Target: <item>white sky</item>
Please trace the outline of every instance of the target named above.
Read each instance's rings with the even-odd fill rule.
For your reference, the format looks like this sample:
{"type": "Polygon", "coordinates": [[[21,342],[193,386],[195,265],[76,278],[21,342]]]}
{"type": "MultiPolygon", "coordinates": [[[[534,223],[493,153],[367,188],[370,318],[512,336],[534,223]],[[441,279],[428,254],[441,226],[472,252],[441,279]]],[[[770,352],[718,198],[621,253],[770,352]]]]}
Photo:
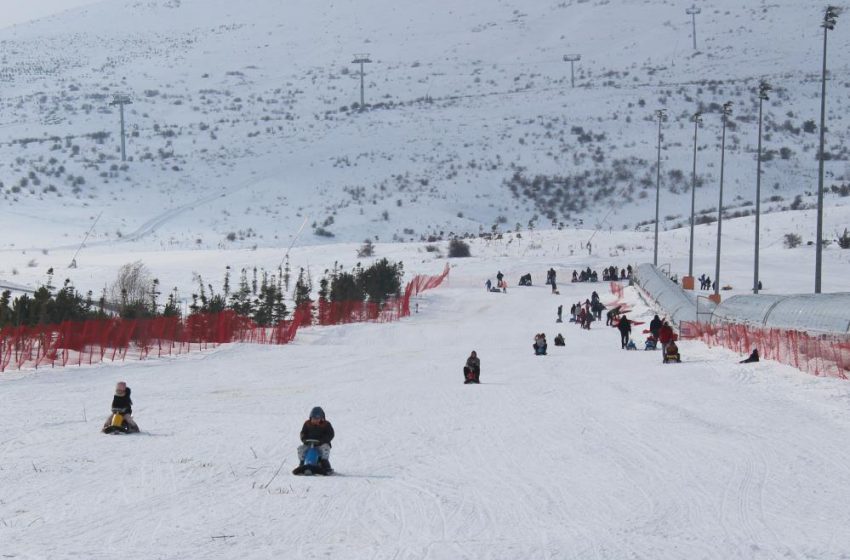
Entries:
{"type": "Polygon", "coordinates": [[[0,0],[0,28],[4,28],[16,24],[28,21],[80,6],[89,5],[104,0],[0,0]]]}

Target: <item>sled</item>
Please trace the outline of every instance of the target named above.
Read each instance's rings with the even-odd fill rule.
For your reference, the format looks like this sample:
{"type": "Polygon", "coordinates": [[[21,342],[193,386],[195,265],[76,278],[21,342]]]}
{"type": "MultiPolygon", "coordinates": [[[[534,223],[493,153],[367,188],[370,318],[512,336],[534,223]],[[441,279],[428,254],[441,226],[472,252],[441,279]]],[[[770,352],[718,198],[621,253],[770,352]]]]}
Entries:
{"type": "Polygon", "coordinates": [[[291,472],[295,475],[302,475],[306,476],[319,475],[326,476],[334,473],[333,468],[327,468],[322,464],[321,453],[318,440],[306,440],[305,442],[309,447],[305,453],[303,464],[301,464],[291,472]]]}
{"type": "Polygon", "coordinates": [[[107,434],[138,433],[139,431],[138,427],[134,428],[124,422],[124,415],[127,411],[124,409],[112,409],[113,414],[111,424],[103,428],[102,432],[107,434]]]}

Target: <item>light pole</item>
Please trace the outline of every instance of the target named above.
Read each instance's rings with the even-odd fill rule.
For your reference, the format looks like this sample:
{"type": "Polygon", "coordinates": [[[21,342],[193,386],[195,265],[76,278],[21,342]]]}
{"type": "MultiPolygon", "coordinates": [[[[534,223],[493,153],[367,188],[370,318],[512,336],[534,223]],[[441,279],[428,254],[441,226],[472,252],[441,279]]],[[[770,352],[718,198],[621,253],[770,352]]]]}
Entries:
{"type": "Polygon", "coordinates": [[[581,54],[568,54],[563,56],[563,60],[570,62],[571,66],[571,87],[574,88],[575,86],[574,67],[574,63],[581,60],[581,54]]]}
{"type": "Polygon", "coordinates": [[[694,6],[690,8],[686,9],[686,13],[692,16],[692,26],[693,48],[695,52],[697,49],[696,37],[695,16],[701,13],[701,9],[694,6]]]}
{"type": "Polygon", "coordinates": [[[772,88],[767,82],[762,81],[759,86],[759,118],[758,141],[757,164],[756,199],[755,228],[754,263],[754,275],[753,294],[759,294],[759,258],[760,236],[760,194],[761,172],[762,150],[762,115],[763,101],[768,100],[768,93],[772,88]]]}
{"type": "Polygon", "coordinates": [[[121,153],[122,161],[126,161],[125,140],[125,130],[124,109],[124,105],[133,104],[129,96],[125,94],[113,94],[113,101],[109,104],[112,106],[118,105],[120,109],[121,142],[121,153]]]}
{"type": "Polygon", "coordinates": [[[720,264],[722,223],[723,197],[724,174],[725,152],[725,135],[728,117],[731,113],[732,102],[727,102],[723,105],[722,112],[722,126],[721,157],[720,177],[719,200],[718,212],[717,241],[714,296],[715,303],[719,303],[720,277],[720,264]]]}
{"type": "Polygon", "coordinates": [[[364,96],[364,78],[365,74],[364,69],[364,64],[373,62],[369,58],[369,54],[355,54],[352,64],[360,64],[360,110],[363,110],[365,106],[364,96]]]}
{"type": "Polygon", "coordinates": [[[658,264],[658,247],[659,225],[660,191],[660,175],[661,142],[662,137],[661,128],[662,123],[666,116],[666,109],[660,109],[655,111],[655,114],[658,120],[658,133],[657,156],[657,175],[656,196],[655,219],[654,252],[654,258],[653,263],[656,267],[658,264]]]}
{"type": "Polygon", "coordinates": [[[825,11],[824,19],[820,26],[824,28],[823,58],[822,81],[821,110],[820,131],[819,165],[818,202],[816,247],[815,294],[821,293],[822,253],[823,238],[823,199],[824,165],[825,114],[827,42],[828,31],[834,29],[839,9],[833,6],[828,6],[825,11]]]}
{"type": "Polygon", "coordinates": [[[693,284],[693,264],[694,242],[695,210],[696,169],[697,157],[697,135],[699,126],[702,122],[701,113],[698,112],[693,115],[692,120],[695,124],[694,135],[693,172],[692,173],[692,194],[691,207],[690,230],[689,265],[688,270],[689,282],[693,284]]]}

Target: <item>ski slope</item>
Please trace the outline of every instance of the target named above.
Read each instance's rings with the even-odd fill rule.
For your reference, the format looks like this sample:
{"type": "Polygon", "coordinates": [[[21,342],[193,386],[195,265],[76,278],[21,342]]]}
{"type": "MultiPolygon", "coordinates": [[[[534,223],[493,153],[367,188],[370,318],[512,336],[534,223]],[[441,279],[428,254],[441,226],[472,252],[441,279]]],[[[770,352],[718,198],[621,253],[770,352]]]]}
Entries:
{"type": "MultiPolygon", "coordinates": [[[[397,559],[705,559],[840,558],[850,554],[850,534],[846,530],[850,499],[850,411],[850,383],[812,377],[772,362],[739,366],[739,356],[697,343],[682,342],[683,365],[661,365],[660,353],[619,351],[619,333],[596,322],[590,332],[554,323],[556,306],[586,299],[594,288],[610,303],[607,284],[563,284],[557,297],[545,286],[514,288],[516,277],[529,270],[541,284],[548,262],[471,259],[456,264],[446,285],[421,297],[417,314],[398,323],[306,329],[288,347],[233,345],[177,358],[7,374],[0,378],[0,540],[3,558],[170,559],[290,558],[397,559]],[[315,404],[324,407],[338,434],[330,458],[339,475],[326,478],[292,477],[299,427],[315,404]],[[134,415],[144,433],[138,436],[100,435],[115,381],[125,379],[134,391],[134,415]],[[481,386],[462,385],[461,366],[474,348],[482,359],[481,386]],[[507,294],[486,293],[481,284],[499,265],[511,283],[507,294]],[[532,356],[532,336],[544,330],[550,340],[549,356],[532,356]],[[566,335],[566,348],[555,348],[551,340],[558,331],[566,335]]],[[[631,288],[625,294],[640,321],[652,317],[631,288]]]]}

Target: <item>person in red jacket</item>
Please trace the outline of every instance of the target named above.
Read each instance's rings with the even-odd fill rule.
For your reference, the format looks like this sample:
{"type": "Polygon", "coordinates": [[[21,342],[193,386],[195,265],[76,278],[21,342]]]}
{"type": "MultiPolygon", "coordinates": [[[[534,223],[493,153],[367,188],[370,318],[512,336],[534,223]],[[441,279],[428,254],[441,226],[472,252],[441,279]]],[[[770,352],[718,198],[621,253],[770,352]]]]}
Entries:
{"type": "Polygon", "coordinates": [[[664,320],[658,332],[658,340],[661,345],[662,353],[662,359],[666,355],[667,345],[675,339],[675,335],[672,328],[666,320],[664,320]]]}

